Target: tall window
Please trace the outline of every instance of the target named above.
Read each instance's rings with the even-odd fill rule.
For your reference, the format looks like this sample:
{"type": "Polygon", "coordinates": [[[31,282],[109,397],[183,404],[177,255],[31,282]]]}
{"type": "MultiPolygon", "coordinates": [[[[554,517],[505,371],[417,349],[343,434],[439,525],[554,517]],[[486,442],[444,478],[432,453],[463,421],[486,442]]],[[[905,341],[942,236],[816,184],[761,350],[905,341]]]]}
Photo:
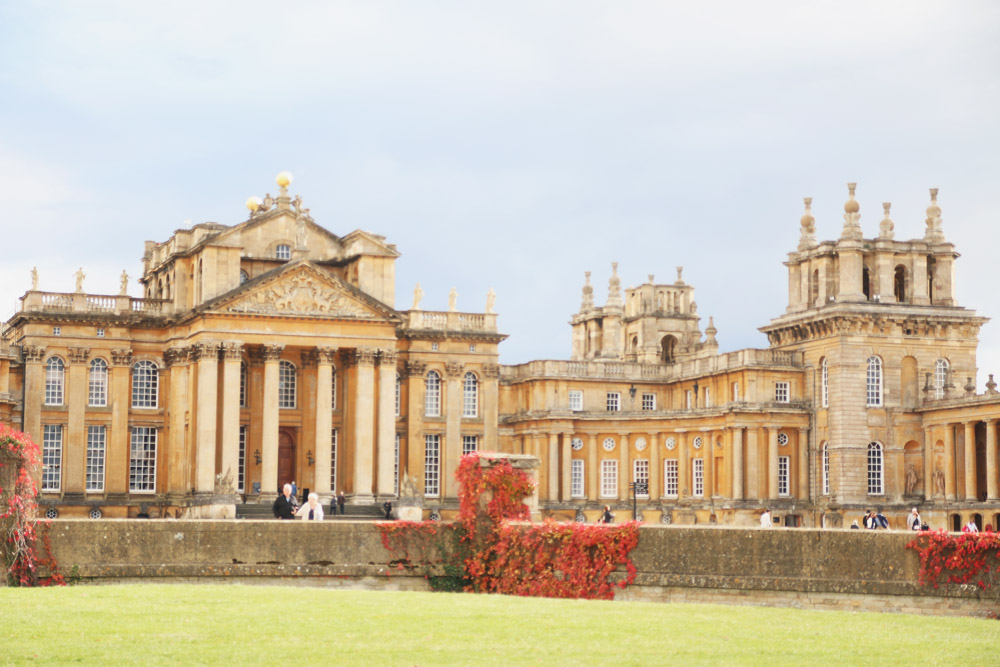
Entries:
{"type": "Polygon", "coordinates": [[[740,402],[740,386],[739,382],[734,382],[732,386],[733,393],[732,394],[732,398],[733,402],[740,402]]]}
{"type": "Polygon", "coordinates": [[[61,469],[63,429],[62,425],[43,425],[43,436],[42,459],[43,466],[41,492],[59,492],[61,485],[61,469]]]}
{"type": "Polygon", "coordinates": [[[437,497],[440,493],[440,435],[436,434],[429,434],[425,436],[425,459],[424,482],[424,495],[428,497],[437,497]]]}
{"type": "Polygon", "coordinates": [[[155,492],[157,433],[156,429],[152,427],[132,427],[131,432],[129,480],[129,491],[135,493],[150,493],[155,492]]]}
{"type": "Polygon", "coordinates": [[[686,390],[685,397],[685,401],[686,409],[691,411],[693,404],[692,390],[686,390]]]}
{"type": "Polygon", "coordinates": [[[638,483],[644,483],[647,489],[646,493],[638,493],[636,497],[645,498],[649,497],[648,489],[649,477],[649,459],[635,459],[633,462],[633,482],[638,483]]]}
{"type": "Polygon", "coordinates": [[[871,442],[868,446],[868,495],[884,495],[883,467],[883,455],[881,443],[876,442],[871,442]]]}
{"type": "Polygon", "coordinates": [[[789,474],[790,456],[778,456],[778,495],[781,497],[789,496],[789,474]]]}
{"type": "Polygon", "coordinates": [[[664,462],[664,496],[670,498],[674,498],[678,497],[679,477],[678,459],[666,459],[664,462]]]}
{"type": "Polygon", "coordinates": [[[276,247],[276,258],[280,260],[287,260],[291,258],[291,247],[285,244],[281,244],[276,247]]]}
{"type": "Polygon", "coordinates": [[[583,411],[583,392],[579,390],[571,390],[569,393],[569,409],[572,411],[583,411]]]}
{"type": "Polygon", "coordinates": [[[478,416],[478,379],[474,373],[469,372],[464,375],[463,390],[463,417],[473,418],[478,416]]]}
{"type": "Polygon", "coordinates": [[[822,447],[822,479],[823,495],[830,495],[830,460],[829,443],[824,443],[822,447]]]}
{"type": "Polygon", "coordinates": [[[462,435],[462,456],[476,452],[478,449],[478,436],[474,435],[462,435]]]}
{"type": "Polygon", "coordinates": [[[601,461],[601,498],[616,498],[618,490],[618,475],[617,460],[610,460],[606,459],[601,461]]]}
{"type": "Polygon", "coordinates": [[[948,378],[949,362],[945,359],[939,359],[935,362],[934,385],[934,395],[936,399],[940,399],[944,397],[948,378]]]}
{"type": "Polygon", "coordinates": [[[395,380],[395,416],[398,417],[401,415],[401,388],[402,384],[400,375],[397,372],[395,380]]]}
{"type": "Polygon", "coordinates": [[[335,366],[331,368],[331,409],[336,410],[337,406],[337,370],[335,366]]]}
{"type": "Polygon", "coordinates": [[[394,458],[393,483],[394,495],[399,496],[399,473],[400,451],[400,447],[401,437],[399,433],[396,433],[394,440],[394,458]]]}
{"type": "Polygon", "coordinates": [[[607,411],[620,411],[620,401],[621,397],[620,392],[608,392],[606,398],[606,407],[607,411]]]}
{"type": "Polygon", "coordinates": [[[437,417],[441,415],[441,378],[439,372],[431,370],[427,375],[425,379],[425,416],[433,417],[437,417]]]}
{"type": "Polygon", "coordinates": [[[104,492],[105,472],[106,427],[102,425],[88,425],[87,430],[86,471],[86,492],[104,492]]]}
{"type": "Polygon", "coordinates": [[[775,402],[780,403],[789,403],[789,382],[775,382],[775,402]]]}
{"type": "Polygon", "coordinates": [[[704,408],[708,408],[712,406],[711,393],[711,389],[707,386],[704,390],[704,408]]]}
{"type": "Polygon", "coordinates": [[[337,483],[337,465],[338,461],[337,456],[337,448],[338,432],[335,427],[331,432],[331,490],[334,491],[338,490],[337,483]]]}
{"type": "Polygon", "coordinates": [[[106,360],[96,358],[91,361],[89,369],[88,405],[95,407],[102,407],[107,406],[108,367],[106,360]]]}
{"type": "Polygon", "coordinates": [[[700,458],[692,459],[692,482],[693,496],[698,497],[702,497],[704,494],[704,459],[700,458]]]}
{"type": "Polygon", "coordinates": [[[829,407],[829,375],[828,360],[824,357],[821,362],[821,404],[823,408],[829,407]]]}
{"type": "Polygon", "coordinates": [[[571,498],[584,498],[584,461],[581,459],[571,459],[571,498]]]}
{"type": "Polygon", "coordinates": [[[237,493],[245,493],[246,483],[246,456],[248,429],[246,425],[239,426],[238,441],[238,458],[237,493]]]}
{"type": "Polygon", "coordinates": [[[45,378],[45,405],[62,405],[64,396],[65,368],[64,362],[59,357],[52,357],[47,360],[45,378]]]}
{"type": "Polygon", "coordinates": [[[240,368],[240,378],[239,399],[240,407],[244,408],[248,407],[248,394],[247,390],[248,384],[248,368],[245,361],[241,361],[240,368]]]}
{"type": "Polygon", "coordinates": [[[647,411],[652,411],[656,409],[656,395],[652,393],[644,393],[642,396],[642,410],[647,411]]]}
{"type": "Polygon", "coordinates": [[[294,409],[296,405],[296,367],[291,362],[284,360],[279,361],[279,368],[278,377],[279,381],[278,388],[278,407],[285,409],[294,409]]]}
{"type": "Polygon", "coordinates": [[[874,356],[869,358],[867,363],[866,388],[866,405],[870,407],[878,406],[882,406],[882,361],[877,357],[874,356]]]}
{"type": "Polygon", "coordinates": [[[159,376],[157,363],[149,360],[144,360],[134,363],[132,371],[132,408],[156,408],[158,404],[158,382],[159,376]]]}

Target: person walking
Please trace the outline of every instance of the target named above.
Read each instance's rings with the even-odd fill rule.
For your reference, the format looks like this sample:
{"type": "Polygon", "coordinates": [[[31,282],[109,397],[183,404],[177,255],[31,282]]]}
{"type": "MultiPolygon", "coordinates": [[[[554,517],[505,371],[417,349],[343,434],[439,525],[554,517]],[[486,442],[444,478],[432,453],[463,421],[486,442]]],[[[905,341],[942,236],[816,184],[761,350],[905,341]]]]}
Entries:
{"type": "Polygon", "coordinates": [[[922,523],[921,518],[919,514],[918,509],[916,507],[912,508],[910,515],[907,518],[907,526],[908,530],[915,531],[919,531],[921,527],[922,523]]]}
{"type": "Polygon", "coordinates": [[[771,514],[769,508],[765,508],[760,518],[760,526],[763,528],[772,528],[773,524],[771,514]]]}
{"type": "Polygon", "coordinates": [[[296,516],[303,520],[320,521],[325,517],[321,506],[319,503],[319,497],[317,493],[313,492],[308,495],[308,501],[296,512],[296,516]]]}
{"type": "Polygon", "coordinates": [[[341,516],[345,514],[345,507],[346,499],[342,490],[337,497],[337,503],[339,507],[341,516]]]}
{"type": "Polygon", "coordinates": [[[390,501],[385,501],[382,507],[384,514],[384,520],[393,520],[392,511],[392,505],[390,501]]]}
{"type": "Polygon", "coordinates": [[[615,516],[608,505],[605,505],[604,509],[599,522],[607,524],[613,523],[614,517],[615,516]]]}
{"type": "Polygon", "coordinates": [[[275,518],[280,519],[294,519],[295,507],[293,500],[291,483],[283,485],[283,494],[278,496],[271,507],[275,518]]]}

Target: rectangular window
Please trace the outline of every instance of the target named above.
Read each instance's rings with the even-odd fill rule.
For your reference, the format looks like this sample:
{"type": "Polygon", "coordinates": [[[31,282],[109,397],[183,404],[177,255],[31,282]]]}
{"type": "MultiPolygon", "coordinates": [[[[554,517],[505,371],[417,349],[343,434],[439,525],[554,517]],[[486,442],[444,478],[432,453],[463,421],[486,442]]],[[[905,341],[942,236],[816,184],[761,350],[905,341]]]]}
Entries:
{"type": "Polygon", "coordinates": [[[666,459],[664,462],[664,496],[668,498],[678,498],[679,476],[678,459],[666,459]]]}
{"type": "Polygon", "coordinates": [[[476,452],[478,449],[478,436],[474,435],[463,435],[462,440],[462,456],[476,452]]]}
{"type": "Polygon", "coordinates": [[[246,454],[248,430],[248,426],[242,424],[239,428],[238,470],[237,481],[237,493],[245,493],[246,483],[246,454]]]}
{"type": "Polygon", "coordinates": [[[775,382],[775,402],[782,403],[789,403],[789,382],[775,382]]]}
{"type": "Polygon", "coordinates": [[[105,336],[105,332],[104,328],[97,328],[96,331],[96,336],[99,337],[103,337],[105,336]]]}
{"type": "Polygon", "coordinates": [[[700,458],[692,459],[692,479],[693,497],[702,497],[704,494],[704,459],[700,458]]]}
{"type": "Polygon", "coordinates": [[[573,459],[571,462],[571,498],[584,498],[584,461],[581,459],[573,459]]]}
{"type": "Polygon", "coordinates": [[[785,497],[789,496],[789,464],[790,458],[787,456],[778,456],[778,495],[781,497],[785,497]]]}
{"type": "Polygon", "coordinates": [[[86,472],[86,492],[104,492],[106,439],[106,426],[89,425],[87,429],[86,472]]]}
{"type": "Polygon", "coordinates": [[[644,393],[642,396],[642,410],[647,411],[652,411],[656,410],[656,395],[652,393],[644,393]]]}
{"type": "Polygon", "coordinates": [[[618,475],[617,460],[601,460],[601,498],[616,498],[618,493],[618,475]]]}
{"type": "Polygon", "coordinates": [[[830,457],[828,444],[824,444],[822,450],[822,467],[823,475],[822,479],[823,493],[825,495],[830,495],[830,457]]]}
{"type": "Polygon", "coordinates": [[[107,404],[107,388],[108,374],[107,367],[103,360],[97,359],[92,362],[89,370],[88,393],[88,405],[92,407],[105,407],[107,404]]]}
{"type": "Polygon", "coordinates": [[[240,408],[244,408],[248,407],[247,398],[247,391],[248,371],[245,363],[241,362],[240,373],[239,400],[239,404],[240,408]]]}
{"type": "Polygon", "coordinates": [[[63,429],[61,425],[44,425],[43,430],[42,460],[43,466],[41,492],[59,492],[61,485],[61,466],[63,429]]]}
{"type": "Polygon", "coordinates": [[[395,384],[395,415],[397,418],[401,416],[401,380],[397,373],[395,384]]]}
{"type": "Polygon", "coordinates": [[[732,386],[733,392],[733,399],[732,397],[733,402],[740,402],[740,386],[739,382],[734,382],[732,386]]]}
{"type": "Polygon", "coordinates": [[[571,411],[583,411],[583,392],[578,390],[571,390],[569,393],[569,407],[571,411]]]}
{"type": "Polygon", "coordinates": [[[337,448],[338,432],[335,427],[331,432],[331,491],[337,491],[339,487],[337,485],[337,448]]]}
{"type": "Polygon", "coordinates": [[[692,394],[692,390],[687,390],[685,396],[686,409],[691,410],[693,405],[692,394]]]}
{"type": "Polygon", "coordinates": [[[400,449],[401,435],[397,433],[395,434],[394,453],[394,462],[393,483],[394,495],[399,496],[399,471],[400,449]]]}
{"type": "Polygon", "coordinates": [[[155,493],[156,454],[157,444],[157,430],[152,427],[132,427],[131,432],[129,480],[129,491],[135,493],[155,493]]]}
{"type": "Polygon", "coordinates": [[[640,484],[645,484],[646,492],[644,493],[641,492],[636,494],[638,498],[649,498],[648,488],[649,480],[649,459],[635,459],[633,462],[633,482],[640,484]]]}
{"type": "Polygon", "coordinates": [[[57,326],[53,327],[53,335],[56,336],[60,336],[61,334],[61,328],[60,326],[57,326]]]}
{"type": "Polygon", "coordinates": [[[607,411],[620,411],[620,392],[608,392],[607,394],[606,405],[607,411]]]}
{"type": "Polygon", "coordinates": [[[276,251],[276,258],[280,260],[287,260],[291,258],[291,247],[288,245],[282,244],[277,246],[276,251]]]}
{"type": "Polygon", "coordinates": [[[336,411],[337,407],[337,381],[336,368],[334,367],[331,374],[331,409],[336,411]]]}
{"type": "Polygon", "coordinates": [[[425,460],[424,495],[428,497],[436,497],[440,495],[440,435],[434,434],[425,435],[425,460]]]}

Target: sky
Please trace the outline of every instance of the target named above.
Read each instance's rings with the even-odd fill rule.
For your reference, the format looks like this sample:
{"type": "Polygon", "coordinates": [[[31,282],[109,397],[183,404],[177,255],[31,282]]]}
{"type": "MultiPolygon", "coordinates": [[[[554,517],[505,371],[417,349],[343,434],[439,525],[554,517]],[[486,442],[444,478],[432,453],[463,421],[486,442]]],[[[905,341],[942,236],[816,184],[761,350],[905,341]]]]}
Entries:
{"type": "MultiPolygon", "coordinates": [[[[397,308],[409,309],[415,282],[424,288],[423,308],[446,310],[452,286],[461,311],[482,312],[489,288],[497,293],[502,363],[570,357],[570,318],[579,308],[585,271],[592,271],[597,303],[603,305],[613,261],[625,287],[646,281],[673,282],[678,265],[694,288],[703,329],[713,315],[721,351],[768,346],[759,330],[787,306],[787,253],[797,247],[803,196],[812,196],[818,239],[839,237],[848,182],[856,182],[865,237],[876,237],[884,202],[891,202],[897,240],[923,237],[929,188],[939,187],[945,234],[961,255],[956,270],[958,303],[1000,319],[996,266],[1000,241],[1000,4],[993,2],[481,2],[21,2],[0,4],[0,245],[0,319],[12,315],[36,265],[41,290],[71,292],[77,267],[83,266],[89,293],[115,294],[121,269],[138,278],[144,241],[166,241],[176,229],[208,220],[233,225],[245,219],[247,197],[277,192],[274,175],[286,169],[315,220],[339,236],[364,228],[397,245],[397,308]]],[[[979,392],[989,372],[1000,374],[1000,325],[992,321],[981,330],[979,392]]]]}

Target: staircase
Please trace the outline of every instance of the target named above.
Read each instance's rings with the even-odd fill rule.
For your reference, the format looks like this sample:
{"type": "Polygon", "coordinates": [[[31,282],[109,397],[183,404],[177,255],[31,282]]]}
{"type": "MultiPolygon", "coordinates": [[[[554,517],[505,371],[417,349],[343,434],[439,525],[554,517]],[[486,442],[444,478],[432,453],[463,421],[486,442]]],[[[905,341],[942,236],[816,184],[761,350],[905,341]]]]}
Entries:
{"type": "MultiPolygon", "coordinates": [[[[338,512],[335,516],[331,514],[329,504],[322,505],[324,513],[324,520],[351,521],[376,521],[385,518],[380,505],[354,505],[347,503],[344,508],[346,513],[342,515],[338,512]]],[[[271,503],[236,504],[236,519],[266,520],[274,518],[271,507],[271,503]]]]}

